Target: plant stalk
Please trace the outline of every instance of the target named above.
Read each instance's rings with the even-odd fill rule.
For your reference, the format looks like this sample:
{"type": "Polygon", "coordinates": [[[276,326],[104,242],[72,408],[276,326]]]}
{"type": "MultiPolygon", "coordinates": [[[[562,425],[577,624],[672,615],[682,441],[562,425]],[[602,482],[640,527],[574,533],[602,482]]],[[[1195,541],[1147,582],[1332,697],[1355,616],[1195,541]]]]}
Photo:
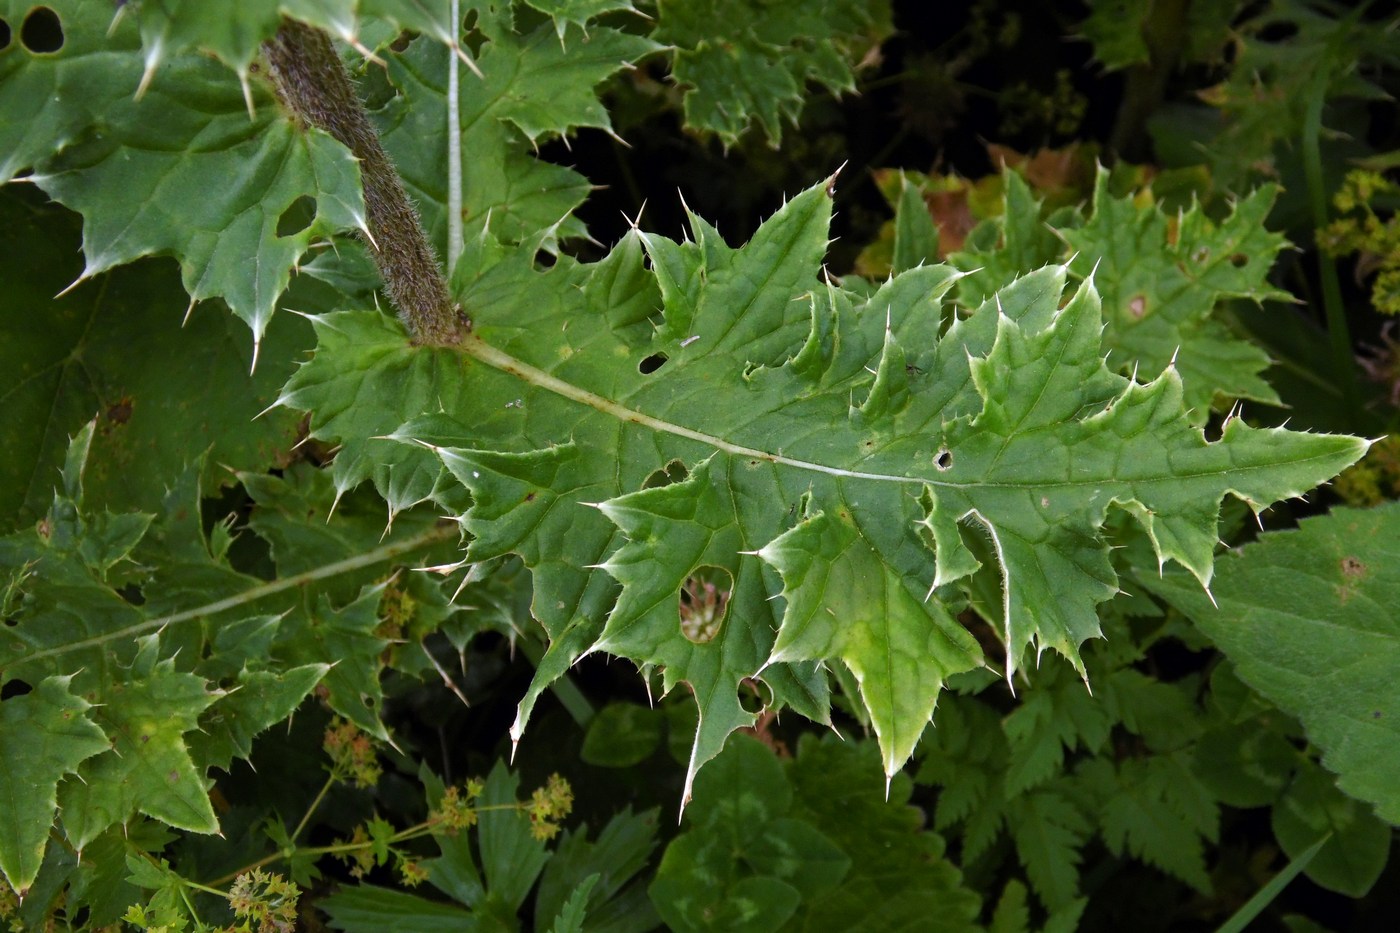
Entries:
{"type": "Polygon", "coordinates": [[[306,124],[323,130],[350,149],[359,162],[368,217],[368,229],[363,232],[391,300],[416,344],[455,345],[469,332],[470,322],[451,300],[447,284],[418,216],[354,89],[349,77],[326,32],[285,17],[277,34],[262,45],[277,94],[284,104],[306,124]]]}
{"type": "MultiPolygon", "coordinates": [[[[1354,408],[1357,402],[1357,387],[1354,373],[1355,361],[1336,261],[1321,248],[1316,250],[1324,310],[1336,379],[1340,382],[1346,404],[1354,408]]],[[[1321,157],[1321,130],[1322,114],[1330,75],[1325,69],[1320,71],[1310,87],[1303,121],[1302,157],[1314,227],[1320,232],[1328,223],[1328,202],[1321,157]]]]}

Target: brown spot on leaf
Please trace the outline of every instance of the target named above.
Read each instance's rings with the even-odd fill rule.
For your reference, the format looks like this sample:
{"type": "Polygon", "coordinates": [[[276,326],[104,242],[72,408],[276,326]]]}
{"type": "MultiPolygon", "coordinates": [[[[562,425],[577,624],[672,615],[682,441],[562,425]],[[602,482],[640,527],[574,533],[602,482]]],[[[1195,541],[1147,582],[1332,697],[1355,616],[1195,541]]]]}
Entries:
{"type": "Polygon", "coordinates": [[[109,407],[106,413],[107,419],[115,424],[124,424],[128,422],[131,416],[133,407],[133,403],[131,397],[124,397],[120,401],[109,407]]]}
{"type": "Polygon", "coordinates": [[[1135,296],[1128,302],[1128,309],[1133,318],[1139,320],[1143,318],[1147,312],[1147,296],[1140,294],[1135,296]]]}
{"type": "Polygon", "coordinates": [[[1365,564],[1354,556],[1346,556],[1341,561],[1341,568],[1344,575],[1350,579],[1359,579],[1365,575],[1367,569],[1365,564]]]}

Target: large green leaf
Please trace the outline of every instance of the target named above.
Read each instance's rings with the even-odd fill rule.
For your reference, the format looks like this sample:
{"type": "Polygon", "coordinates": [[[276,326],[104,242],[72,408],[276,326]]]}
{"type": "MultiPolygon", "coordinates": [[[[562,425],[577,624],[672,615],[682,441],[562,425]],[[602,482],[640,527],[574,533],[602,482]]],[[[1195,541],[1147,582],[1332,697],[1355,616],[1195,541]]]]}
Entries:
{"type": "Polygon", "coordinates": [[[1394,778],[1400,766],[1400,690],[1394,674],[1400,664],[1400,623],[1393,608],[1400,604],[1400,504],[1392,503],[1370,510],[1337,509],[1328,515],[1305,519],[1296,530],[1270,534],[1222,559],[1213,590],[1218,609],[1176,574],[1142,582],[1183,610],[1233,661],[1241,679],[1269,700],[1301,720],[1310,740],[1323,751],[1322,763],[1338,775],[1338,786],[1346,793],[1375,805],[1380,817],[1400,825],[1400,791],[1394,778]]]}
{"type": "Polygon", "coordinates": [[[1209,584],[1220,500],[1227,492],[1258,508],[1313,487],[1362,455],[1365,440],[1252,428],[1237,417],[1210,443],[1185,415],[1180,378],[1172,367],[1144,385],[1107,371],[1102,357],[1100,304],[1091,281],[1063,300],[1067,269],[1055,265],[1008,284],[978,311],[940,336],[941,298],[957,277],[946,266],[911,269],[864,298],[817,281],[830,215],[830,193],[822,184],[790,201],[741,249],[732,249],[703,221],[692,217],[692,242],[631,233],[608,260],[588,267],[564,260],[541,272],[525,257],[496,264],[459,295],[476,313],[476,330],[459,351],[412,348],[398,325],[379,314],[336,314],[316,320],[322,349],[288,384],[282,403],[312,410],[312,433],[358,444],[383,431],[379,415],[350,410],[342,402],[394,377],[397,397],[424,399],[470,429],[446,438],[437,420],[400,429],[402,440],[425,440],[475,499],[463,518],[473,561],[517,552],[534,574],[534,611],[566,658],[591,649],[662,667],[664,686],[689,683],[702,711],[689,774],[718,751],[727,733],[754,720],[737,696],[747,678],[812,680],[809,665],[839,661],[856,676],[891,775],[906,760],[933,711],[945,677],[983,664],[978,644],[956,620],[953,584],[981,566],[962,536],[964,524],[991,540],[1004,592],[999,619],[1011,675],[1028,646],[1056,649],[1084,673],[1077,646],[1100,633],[1094,608],[1118,589],[1101,526],[1113,505],[1136,517],[1162,561],[1177,560],[1209,584]],[[637,243],[644,246],[662,298],[646,328],[644,306],[599,301],[619,279],[645,278],[637,243]]]}
{"type": "Polygon", "coordinates": [[[109,749],[109,742],[102,729],[87,716],[92,705],[68,690],[72,677],[48,677],[29,694],[12,697],[0,704],[0,755],[7,765],[0,773],[0,865],[10,886],[23,896],[38,873],[57,805],[56,789],[62,777],[76,772],[80,763],[109,749]]]}

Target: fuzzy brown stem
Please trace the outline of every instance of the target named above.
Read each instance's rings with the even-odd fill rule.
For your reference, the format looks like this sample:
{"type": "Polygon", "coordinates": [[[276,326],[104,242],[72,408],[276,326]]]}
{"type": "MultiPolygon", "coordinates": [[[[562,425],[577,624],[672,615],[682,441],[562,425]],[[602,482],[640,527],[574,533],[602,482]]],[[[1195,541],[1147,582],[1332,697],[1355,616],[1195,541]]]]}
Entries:
{"type": "Polygon", "coordinates": [[[424,232],[419,217],[362,106],[349,77],[330,40],[323,31],[286,18],[275,37],[264,43],[263,49],[273,83],[282,102],[304,122],[325,131],[350,149],[359,162],[368,217],[370,248],[390,298],[417,344],[456,345],[470,329],[470,323],[451,300],[443,274],[424,232]]]}

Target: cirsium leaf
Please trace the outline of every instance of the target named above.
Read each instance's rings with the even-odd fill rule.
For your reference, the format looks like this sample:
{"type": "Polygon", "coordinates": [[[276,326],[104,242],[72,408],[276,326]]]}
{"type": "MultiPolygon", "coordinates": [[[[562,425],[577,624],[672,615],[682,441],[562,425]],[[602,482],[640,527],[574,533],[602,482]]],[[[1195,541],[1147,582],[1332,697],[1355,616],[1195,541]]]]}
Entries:
{"type": "Polygon", "coordinates": [[[1102,527],[1111,506],[1128,511],[1146,529],[1160,561],[1177,560],[1209,584],[1220,498],[1230,493],[1258,507],[1313,487],[1359,457],[1367,441],[1229,424],[1211,443],[1185,416],[1180,378],[1172,367],[1145,385],[1111,372],[1104,365],[1099,298],[1090,280],[1063,301],[1067,269],[1056,265],[1004,285],[989,302],[940,336],[942,300],[957,274],[944,266],[910,269],[864,298],[817,280],[830,214],[830,190],[821,184],[787,203],[742,249],[732,249],[698,217],[686,244],[633,232],[609,261],[586,267],[564,259],[543,273],[521,258],[494,265],[459,296],[476,311],[476,329],[459,351],[411,349],[400,327],[380,315],[343,313],[316,321],[323,348],[289,383],[282,402],[313,410],[313,433],[363,443],[376,416],[347,411],[338,401],[393,371],[412,374],[395,395],[433,400],[461,425],[457,438],[411,423],[398,436],[434,449],[475,500],[461,520],[472,536],[469,560],[517,552],[535,575],[534,612],[567,656],[598,649],[662,668],[665,685],[690,684],[702,714],[689,774],[718,752],[727,733],[754,720],[736,699],[741,685],[785,665],[842,663],[856,674],[890,774],[903,765],[928,720],[945,677],[983,663],[974,639],[950,620],[958,602],[953,585],[979,567],[963,530],[991,539],[1002,581],[1001,629],[1013,675],[1027,646],[1056,649],[1084,673],[1078,645],[1100,633],[1094,607],[1118,589],[1102,527]],[[644,246],[661,297],[649,330],[594,297],[616,281],[619,262],[644,279],[636,243],[644,246]],[[704,626],[691,623],[706,583],[716,594],[704,626]]]}
{"type": "Polygon", "coordinates": [[[46,677],[31,693],[6,699],[0,706],[0,754],[7,765],[0,773],[0,824],[6,828],[0,836],[0,869],[11,887],[22,897],[39,872],[57,804],[56,789],[63,776],[76,773],[81,763],[111,747],[102,730],[88,715],[91,704],[68,691],[72,677],[46,677]]]}

